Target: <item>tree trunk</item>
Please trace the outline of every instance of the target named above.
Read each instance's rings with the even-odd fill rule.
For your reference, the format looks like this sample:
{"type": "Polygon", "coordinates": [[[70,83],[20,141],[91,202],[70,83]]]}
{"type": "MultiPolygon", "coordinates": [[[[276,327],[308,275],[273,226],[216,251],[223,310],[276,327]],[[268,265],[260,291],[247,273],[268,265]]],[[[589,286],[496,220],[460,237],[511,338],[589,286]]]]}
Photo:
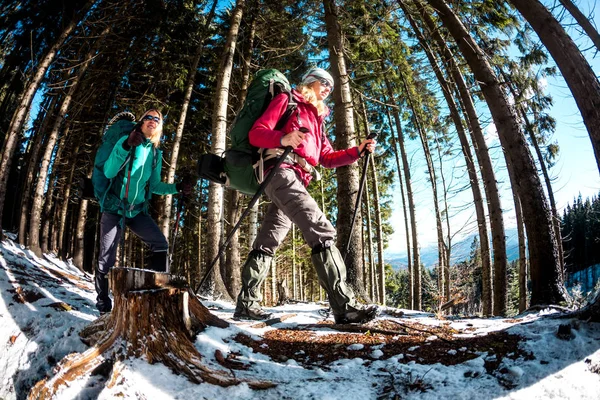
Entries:
{"type": "MultiPolygon", "coordinates": [[[[224,276],[225,284],[230,296],[235,299],[240,291],[241,285],[240,256],[239,233],[239,228],[232,237],[229,245],[226,250],[225,272],[224,276]]],[[[228,190],[227,193],[227,211],[229,226],[229,233],[234,226],[238,222],[242,212],[242,196],[236,190],[228,190]]]]}
{"type": "MultiPolygon", "coordinates": [[[[397,146],[398,140],[393,140],[393,150],[396,162],[401,196],[403,214],[406,239],[407,259],[407,269],[410,277],[412,269],[411,249],[410,232],[410,226],[409,219],[407,214],[406,197],[404,189],[404,185],[402,175],[402,169],[400,161],[399,151],[397,146]]],[[[392,118],[388,108],[387,115],[392,136],[393,138],[394,136],[392,118]]],[[[410,283],[413,278],[409,278],[408,303],[409,307],[410,307],[412,296],[412,291],[410,283]]]]}
{"type": "MultiPolygon", "coordinates": [[[[59,251],[64,258],[66,256],[66,252],[63,251],[65,232],[65,224],[68,210],[68,206],[70,203],[69,199],[74,175],[76,168],[76,164],[73,164],[70,169],[68,180],[65,183],[63,194],[63,201],[60,205],[60,215],[58,223],[58,227],[54,226],[53,231],[57,231],[57,246],[54,248],[59,251]]],[[[45,222],[43,237],[47,235],[47,228],[49,224],[45,222]]],[[[75,154],[78,154],[79,148],[78,145],[75,150],[75,154]]],[[[81,271],[83,271],[83,266],[80,266],[81,271]]],[[[42,244],[45,242],[42,240],[42,244]]]]}
{"type": "MultiPolygon", "coordinates": [[[[230,386],[245,382],[253,388],[262,388],[273,387],[271,383],[263,381],[244,381],[223,371],[209,369],[200,363],[202,357],[192,342],[197,334],[209,326],[224,328],[229,327],[228,323],[211,314],[209,310],[201,304],[187,287],[181,287],[180,280],[165,273],[155,273],[143,270],[120,268],[113,268],[110,275],[115,301],[113,312],[98,319],[82,331],[80,335],[83,341],[92,346],[85,353],[68,355],[58,365],[58,373],[37,383],[30,392],[29,399],[50,399],[64,386],[88,374],[107,360],[114,361],[132,357],[146,359],[150,364],[163,363],[175,373],[184,375],[193,383],[208,383],[221,386],[230,386]]],[[[112,378],[118,377],[118,370],[112,370],[112,378]]]]}
{"type": "Polygon", "coordinates": [[[377,174],[374,157],[370,157],[372,182],[373,190],[373,195],[375,210],[376,235],[377,237],[377,269],[380,279],[378,289],[378,295],[381,305],[385,306],[386,302],[385,281],[386,281],[384,257],[384,246],[383,239],[384,241],[382,226],[383,222],[381,216],[381,211],[379,195],[377,174]]]}
{"type": "MultiPolygon", "coordinates": [[[[169,166],[166,175],[166,182],[173,183],[177,166],[179,151],[191,98],[197,72],[198,66],[204,47],[204,38],[198,44],[194,55],[188,75],[184,97],[173,143],[172,148],[169,166]]],[[[170,222],[172,210],[172,195],[168,195],[164,197],[164,211],[160,223],[161,231],[169,241],[170,231],[170,222]]],[[[212,7],[206,19],[204,29],[206,31],[212,22],[218,0],[214,0],[212,7]]]]}
{"type": "Polygon", "coordinates": [[[533,146],[537,156],[544,180],[552,214],[552,218],[555,235],[556,235],[558,244],[558,258],[560,265],[560,276],[563,281],[565,277],[564,274],[565,269],[564,264],[564,259],[562,241],[560,226],[560,217],[557,208],[551,181],[546,163],[534,133],[533,126],[529,121],[527,115],[523,109],[519,107],[526,126],[526,130],[529,135],[532,146],[533,146]]]}
{"type": "Polygon", "coordinates": [[[365,210],[366,227],[363,226],[362,220],[359,226],[364,229],[360,229],[362,239],[366,242],[366,250],[364,243],[363,246],[364,255],[362,258],[365,260],[364,265],[364,270],[363,279],[365,283],[365,292],[370,294],[370,301],[377,302],[378,296],[375,273],[373,249],[372,224],[372,219],[370,210],[372,210],[370,192],[368,185],[365,185],[363,196],[363,202],[365,210]],[[370,279],[365,280],[364,276],[368,276],[370,279]],[[366,230],[365,234],[361,233],[366,230]]]}
{"type": "Polygon", "coordinates": [[[417,8],[430,33],[437,45],[447,70],[451,75],[458,90],[460,102],[464,111],[465,117],[481,173],[488,208],[493,252],[493,266],[486,270],[482,269],[482,309],[483,315],[491,315],[493,311],[493,304],[492,300],[493,292],[492,283],[493,275],[492,271],[498,271],[505,270],[507,262],[505,234],[501,202],[493,166],[483,132],[473,100],[460,69],[456,63],[453,55],[440,34],[431,17],[420,2],[417,8]]]}
{"type": "MultiPolygon", "coordinates": [[[[63,208],[68,209],[70,192],[72,181],[76,167],[76,163],[73,163],[70,168],[70,172],[67,178],[62,180],[58,179],[64,171],[60,168],[60,164],[64,162],[63,153],[66,143],[66,139],[71,131],[70,126],[66,126],[63,133],[63,137],[58,146],[54,159],[52,171],[48,180],[48,191],[45,197],[41,223],[43,227],[40,239],[42,253],[46,253],[59,249],[52,242],[49,236],[51,228],[53,232],[57,232],[60,219],[58,209],[63,208]],[[50,217],[53,205],[56,211],[56,220],[50,217]],[[60,197],[64,200],[59,204],[58,200],[60,197]]],[[[78,147],[73,154],[79,154],[78,147]]],[[[67,161],[64,165],[68,165],[67,161]]]]}
{"type": "Polygon", "coordinates": [[[21,204],[19,230],[18,240],[21,245],[27,245],[27,231],[29,216],[29,211],[31,196],[31,185],[35,178],[35,174],[39,166],[39,153],[42,146],[43,139],[45,138],[44,133],[51,119],[50,116],[54,109],[58,96],[48,96],[41,105],[38,117],[42,122],[35,128],[37,132],[32,139],[33,143],[27,153],[28,157],[27,167],[27,171],[23,179],[23,188],[21,194],[21,204]]]}
{"type": "Polygon", "coordinates": [[[78,16],[74,17],[65,27],[60,35],[41,60],[31,80],[24,91],[19,98],[17,109],[12,118],[8,129],[5,135],[4,145],[0,162],[0,236],[2,236],[2,217],[6,194],[8,177],[11,169],[12,160],[17,146],[19,136],[26,121],[26,117],[29,113],[32,100],[42,81],[50,65],[54,60],[59,49],[63,44],[67,38],[86,14],[90,7],[94,4],[95,0],[89,0],[82,8],[78,16]]]}
{"type": "MultiPolygon", "coordinates": [[[[548,50],[561,72],[576,102],[591,140],[594,149],[598,167],[600,172],[600,82],[590,65],[561,25],[541,2],[537,0],[509,0],[523,16],[538,35],[541,41],[548,50]]],[[[534,302],[532,292],[532,304],[538,304],[534,302]]],[[[534,272],[534,267],[532,263],[532,275],[534,272]]]]}
{"type": "Polygon", "coordinates": [[[515,191],[513,190],[518,237],[519,255],[519,273],[518,277],[519,287],[519,313],[524,312],[527,308],[527,289],[528,271],[527,264],[526,243],[525,232],[522,213],[521,203],[515,191]]]}
{"type": "Polygon", "coordinates": [[[298,283],[297,281],[298,269],[296,257],[296,232],[295,227],[293,224],[291,229],[292,233],[292,251],[293,255],[292,262],[292,299],[299,299],[298,283]]]}
{"type": "Polygon", "coordinates": [[[432,189],[434,211],[436,222],[436,227],[438,247],[438,263],[441,279],[439,290],[443,297],[443,292],[445,285],[443,274],[445,267],[445,247],[444,236],[439,205],[437,185],[437,179],[426,132],[423,127],[415,105],[412,101],[412,94],[402,73],[400,74],[405,90],[405,94],[413,115],[415,126],[418,131],[427,164],[427,168],[432,189]]]}
{"type": "MultiPolygon", "coordinates": [[[[216,154],[222,154],[225,149],[227,118],[227,109],[230,83],[237,38],[242,17],[245,0],[237,0],[236,5],[232,13],[231,22],[219,71],[216,90],[213,115],[211,153],[216,154]]],[[[207,220],[207,227],[206,260],[208,265],[216,258],[219,250],[219,244],[223,228],[220,223],[223,210],[223,186],[210,182],[209,187],[209,198],[207,220]]],[[[211,282],[212,286],[209,290],[215,295],[230,298],[220,273],[219,260],[211,272],[211,282]]]]}
{"type": "MultiPolygon", "coordinates": [[[[420,252],[418,241],[416,217],[415,205],[410,172],[410,166],[404,143],[404,139],[400,116],[400,111],[396,110],[393,114],[396,126],[397,136],[397,143],[399,144],[402,161],[406,187],[412,236],[412,253],[413,257],[412,266],[412,270],[409,269],[409,308],[421,310],[421,295],[420,252]]],[[[392,87],[387,77],[385,81],[389,97],[392,103],[396,103],[392,87]]]]}
{"type": "MultiPolygon", "coordinates": [[[[373,188],[373,196],[375,217],[377,244],[377,252],[378,256],[377,261],[377,270],[380,277],[379,284],[377,288],[379,303],[384,306],[386,305],[385,294],[385,273],[383,239],[381,212],[379,197],[377,173],[373,154],[369,158],[370,163],[371,181],[373,188]]],[[[362,100],[361,98],[363,119],[366,137],[370,136],[370,131],[366,109],[366,105],[363,98],[362,100]]],[[[374,260],[372,259],[369,261],[374,265],[374,260]]]]}
{"type": "MultiPolygon", "coordinates": [[[[534,124],[530,122],[528,115],[522,104],[518,104],[517,109],[525,125],[525,132],[529,137],[531,144],[535,151],[545,184],[553,219],[553,225],[558,244],[558,258],[560,265],[560,274],[561,280],[564,280],[564,262],[563,249],[560,226],[560,217],[558,213],[551,181],[545,159],[542,153],[537,139],[535,135],[534,124]]],[[[515,84],[511,80],[510,75],[500,68],[503,77],[512,95],[516,99],[520,97],[515,84]]],[[[537,114],[534,110],[534,121],[537,120],[537,114]]]]}
{"type": "MultiPolygon", "coordinates": [[[[470,148],[470,144],[461,119],[458,107],[454,99],[450,84],[442,74],[441,70],[438,65],[433,52],[423,34],[406,8],[399,3],[403,9],[426,54],[440,84],[442,89],[443,94],[449,109],[450,115],[456,128],[466,165],[474,202],[476,214],[480,244],[482,264],[482,277],[483,281],[482,294],[482,299],[484,315],[491,315],[491,310],[491,276],[490,248],[485,211],[484,205],[478,178],[477,171],[470,148]]],[[[449,287],[445,290],[449,295],[449,287]]]]}
{"type": "MultiPolygon", "coordinates": [[[[237,230],[232,237],[229,245],[226,250],[225,275],[225,284],[231,297],[235,299],[240,291],[241,285],[240,250],[239,236],[240,230],[237,230]]],[[[250,79],[250,74],[255,28],[255,20],[253,15],[252,18],[251,27],[244,54],[242,72],[242,80],[239,98],[239,107],[236,114],[240,112],[245,101],[250,79]]],[[[231,227],[235,226],[239,219],[243,211],[244,203],[243,198],[238,191],[230,190],[228,196],[227,219],[231,227]]]]}
{"type": "MultiPolygon", "coordinates": [[[[89,201],[87,200],[81,199],[79,206],[77,221],[77,226],[75,232],[75,239],[73,257],[73,263],[80,269],[84,269],[85,245],[85,229],[88,213],[89,201]]],[[[94,166],[92,162],[88,167],[86,176],[91,178],[94,166]]],[[[95,253],[96,247],[98,246],[94,246],[91,251],[95,253]]],[[[98,222],[98,229],[100,220],[98,222]]]]}
{"type": "Polygon", "coordinates": [[[507,161],[513,163],[518,194],[521,200],[529,244],[529,248],[532,283],[532,304],[556,304],[564,299],[559,280],[559,269],[557,244],[552,225],[552,219],[535,166],[513,108],[510,104],[485,54],[469,34],[464,26],[443,0],[428,0],[436,9],[444,24],[453,36],[472,70],[490,109],[507,161]]]}
{"type": "MultiPolygon", "coordinates": [[[[350,78],[347,71],[344,50],[344,36],[338,18],[338,8],[334,0],[323,0],[327,33],[331,73],[335,82],[333,94],[335,124],[336,148],[341,149],[355,145],[356,137],[355,132],[352,99],[350,88],[350,78]]],[[[366,298],[365,287],[363,280],[362,248],[359,230],[350,231],[359,185],[359,174],[356,165],[337,168],[337,180],[338,218],[337,222],[338,246],[345,250],[348,243],[348,254],[344,254],[348,273],[348,281],[359,293],[362,297],[366,298]]],[[[362,218],[359,209],[356,217],[359,222],[362,218]]]]}
{"type": "MultiPolygon", "coordinates": [[[[87,68],[91,59],[91,53],[85,56],[85,61],[78,72],[71,82],[71,86],[63,99],[61,106],[56,117],[52,128],[46,142],[46,148],[40,165],[32,203],[31,215],[29,227],[28,245],[33,252],[40,256],[42,251],[39,240],[40,225],[42,222],[41,217],[44,200],[44,193],[46,186],[46,179],[60,130],[66,118],[73,95],[77,89],[81,77],[87,68]]],[[[50,185],[48,192],[51,193],[52,189],[50,185]]],[[[51,201],[51,197],[47,201],[51,201]]]]}
{"type": "Polygon", "coordinates": [[[568,0],[559,0],[563,6],[573,17],[589,37],[598,51],[600,51],[600,35],[590,21],[579,9],[572,1],[568,0]]]}

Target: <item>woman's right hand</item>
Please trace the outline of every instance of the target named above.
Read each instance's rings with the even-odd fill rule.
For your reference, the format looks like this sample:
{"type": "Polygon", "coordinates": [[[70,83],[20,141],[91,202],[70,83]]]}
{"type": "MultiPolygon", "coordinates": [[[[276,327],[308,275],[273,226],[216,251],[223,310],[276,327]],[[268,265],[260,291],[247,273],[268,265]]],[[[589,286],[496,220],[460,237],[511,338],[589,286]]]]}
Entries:
{"type": "Polygon", "coordinates": [[[290,146],[294,149],[296,149],[302,142],[304,140],[305,134],[298,130],[295,130],[288,133],[282,137],[280,142],[281,142],[282,147],[285,147],[290,146]]]}

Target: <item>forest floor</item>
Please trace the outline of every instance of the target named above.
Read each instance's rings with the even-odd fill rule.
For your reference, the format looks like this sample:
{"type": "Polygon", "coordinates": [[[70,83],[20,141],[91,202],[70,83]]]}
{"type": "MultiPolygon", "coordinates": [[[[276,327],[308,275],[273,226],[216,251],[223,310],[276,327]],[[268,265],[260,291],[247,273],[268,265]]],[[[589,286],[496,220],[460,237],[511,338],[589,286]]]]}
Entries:
{"type": "MultiPolygon", "coordinates": [[[[525,313],[513,318],[483,318],[460,316],[438,317],[432,314],[384,307],[376,320],[364,325],[335,325],[325,303],[293,303],[267,308],[278,319],[267,323],[232,320],[234,304],[213,299],[202,299],[202,303],[215,315],[231,323],[228,328],[210,327],[199,334],[194,343],[206,366],[242,380],[259,380],[272,382],[275,386],[266,390],[255,390],[245,383],[225,388],[207,383],[195,384],[161,364],[150,364],[144,359],[131,358],[119,361],[118,379],[108,384],[110,371],[98,371],[74,382],[59,392],[58,399],[188,399],[192,398],[265,399],[344,399],[349,397],[364,399],[497,399],[600,399],[600,324],[570,319],[558,319],[559,312],[550,309],[525,313]]],[[[98,317],[94,304],[95,296],[92,277],[50,255],[39,258],[9,240],[0,243],[0,399],[25,399],[33,385],[44,377],[52,377],[59,361],[69,353],[85,351],[88,347],[79,339],[78,333],[98,317]]]]}

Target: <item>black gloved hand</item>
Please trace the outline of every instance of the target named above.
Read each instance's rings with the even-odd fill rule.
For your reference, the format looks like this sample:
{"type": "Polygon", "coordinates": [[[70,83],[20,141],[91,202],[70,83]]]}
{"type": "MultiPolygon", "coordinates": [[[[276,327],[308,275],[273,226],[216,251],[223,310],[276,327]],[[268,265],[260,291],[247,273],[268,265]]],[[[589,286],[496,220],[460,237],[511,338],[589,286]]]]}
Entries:
{"type": "Polygon", "coordinates": [[[123,149],[128,150],[133,147],[134,148],[142,143],[145,137],[139,127],[136,127],[129,135],[127,139],[123,143],[123,149]]]}
{"type": "Polygon", "coordinates": [[[192,194],[194,187],[196,183],[192,177],[190,176],[184,176],[180,182],[176,184],[176,186],[177,190],[185,196],[188,196],[192,194]]]}

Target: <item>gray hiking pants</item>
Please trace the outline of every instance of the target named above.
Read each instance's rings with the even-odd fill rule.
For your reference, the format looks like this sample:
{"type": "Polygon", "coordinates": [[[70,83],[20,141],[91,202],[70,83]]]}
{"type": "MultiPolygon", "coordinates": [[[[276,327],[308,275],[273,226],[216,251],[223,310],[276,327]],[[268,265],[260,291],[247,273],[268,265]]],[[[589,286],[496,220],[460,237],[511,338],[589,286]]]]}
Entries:
{"type": "Polygon", "coordinates": [[[269,255],[273,256],[276,250],[285,238],[291,227],[293,222],[301,231],[307,244],[312,248],[321,245],[326,246],[335,242],[336,230],[326,217],[315,200],[311,196],[291,168],[280,168],[274,172],[274,176],[269,184],[264,190],[271,202],[263,221],[259,232],[253,246],[254,250],[259,250],[269,255]]]}
{"type": "Polygon", "coordinates": [[[242,269],[242,289],[238,297],[237,312],[245,308],[257,308],[261,300],[260,287],[267,275],[275,252],[289,231],[293,222],[301,231],[307,243],[317,253],[311,258],[320,282],[327,293],[333,310],[336,315],[355,310],[356,301],[351,289],[345,284],[346,268],[342,258],[334,244],[336,230],[291,168],[281,168],[273,172],[274,176],[264,191],[272,202],[268,209],[254,244],[253,249],[242,269]]]}

